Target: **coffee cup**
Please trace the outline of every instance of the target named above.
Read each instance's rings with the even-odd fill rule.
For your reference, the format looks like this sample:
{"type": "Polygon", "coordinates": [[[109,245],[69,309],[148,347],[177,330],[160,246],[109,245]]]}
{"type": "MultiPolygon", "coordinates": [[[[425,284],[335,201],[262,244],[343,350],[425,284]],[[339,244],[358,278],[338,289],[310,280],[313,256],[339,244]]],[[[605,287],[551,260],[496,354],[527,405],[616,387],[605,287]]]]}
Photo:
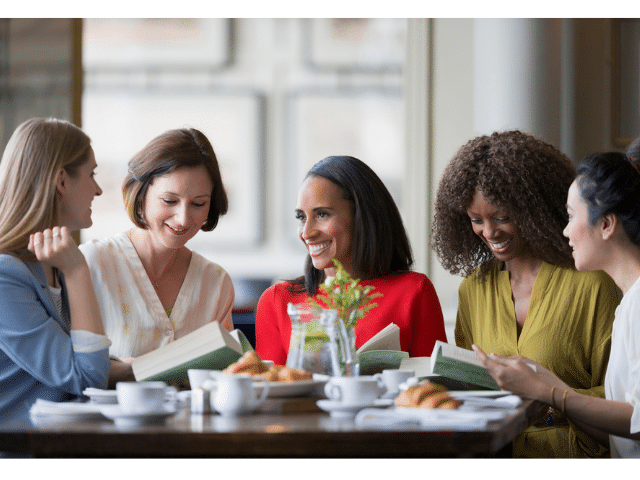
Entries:
{"type": "Polygon", "coordinates": [[[231,417],[246,414],[255,411],[267,397],[269,390],[269,385],[264,382],[255,382],[252,376],[245,374],[216,374],[215,388],[212,390],[210,398],[212,409],[216,411],[225,417],[231,417]],[[258,390],[260,390],[260,394],[258,394],[255,387],[254,383],[258,383],[258,390]]]}
{"type": "Polygon", "coordinates": [[[392,395],[399,393],[400,385],[415,375],[414,370],[396,369],[388,369],[374,375],[377,381],[379,386],[383,387],[386,391],[385,396],[392,395]]]}
{"type": "Polygon", "coordinates": [[[205,369],[188,369],[188,375],[190,387],[193,390],[201,387],[203,383],[211,379],[213,370],[205,369]]]}
{"type": "Polygon", "coordinates": [[[118,382],[116,385],[116,391],[119,405],[122,412],[133,414],[144,414],[161,410],[166,407],[175,407],[177,400],[177,389],[174,387],[169,387],[165,382],[157,381],[151,381],[149,382],[118,382]]]}
{"type": "Polygon", "coordinates": [[[377,379],[373,376],[356,376],[352,377],[332,377],[325,386],[325,394],[330,400],[348,405],[370,405],[384,392],[384,388],[378,385],[377,379]]]}

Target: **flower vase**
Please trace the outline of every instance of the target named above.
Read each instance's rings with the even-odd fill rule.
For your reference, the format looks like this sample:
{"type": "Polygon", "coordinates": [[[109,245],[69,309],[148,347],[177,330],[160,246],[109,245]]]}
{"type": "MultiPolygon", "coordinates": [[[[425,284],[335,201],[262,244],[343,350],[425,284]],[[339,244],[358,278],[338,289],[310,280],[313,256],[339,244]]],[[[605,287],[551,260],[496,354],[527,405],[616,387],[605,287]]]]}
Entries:
{"type": "Polygon", "coordinates": [[[344,361],[341,366],[343,376],[359,376],[359,365],[356,352],[356,336],[354,327],[345,327],[345,333],[344,352],[342,356],[344,361]]]}
{"type": "Polygon", "coordinates": [[[292,324],[290,344],[286,365],[289,367],[303,369],[312,373],[318,373],[333,376],[353,376],[358,374],[355,346],[355,331],[351,328],[346,328],[344,322],[337,315],[337,311],[332,309],[324,309],[307,304],[288,304],[288,311],[292,324]]]}

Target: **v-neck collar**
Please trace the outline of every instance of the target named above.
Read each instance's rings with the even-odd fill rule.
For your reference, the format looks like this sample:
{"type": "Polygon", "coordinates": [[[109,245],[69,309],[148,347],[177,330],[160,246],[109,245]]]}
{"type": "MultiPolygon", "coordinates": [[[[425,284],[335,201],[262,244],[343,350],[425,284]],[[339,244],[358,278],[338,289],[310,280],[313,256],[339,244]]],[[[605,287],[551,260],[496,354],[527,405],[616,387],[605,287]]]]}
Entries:
{"type": "MultiPolygon", "coordinates": [[[[126,254],[139,270],[144,279],[141,283],[141,288],[144,288],[145,298],[151,299],[152,305],[149,305],[158,318],[167,318],[167,313],[160,300],[158,294],[145,270],[137,251],[130,238],[126,233],[121,233],[123,245],[126,254]]],[[[187,272],[173,306],[170,319],[175,328],[181,323],[185,310],[183,307],[185,302],[184,298],[188,288],[186,285],[192,284],[192,278],[195,273],[195,258],[196,252],[191,251],[191,256],[187,272]]]]}
{"type": "Polygon", "coordinates": [[[498,274],[500,289],[503,293],[509,314],[509,331],[514,337],[514,343],[520,352],[520,346],[524,341],[531,328],[532,319],[536,318],[547,289],[549,282],[547,281],[556,266],[542,262],[535,279],[532,290],[527,311],[526,319],[519,336],[512,291],[510,281],[509,271],[505,270],[498,270],[498,274]]]}

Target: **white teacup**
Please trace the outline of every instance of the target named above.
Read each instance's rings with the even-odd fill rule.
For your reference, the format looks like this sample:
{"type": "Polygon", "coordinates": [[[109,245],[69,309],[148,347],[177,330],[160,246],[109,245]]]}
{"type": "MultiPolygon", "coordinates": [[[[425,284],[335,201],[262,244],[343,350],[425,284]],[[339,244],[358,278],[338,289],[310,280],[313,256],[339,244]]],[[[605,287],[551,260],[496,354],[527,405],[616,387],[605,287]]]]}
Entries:
{"type": "Polygon", "coordinates": [[[356,376],[352,377],[331,377],[325,386],[325,393],[328,398],[333,401],[340,402],[347,405],[370,405],[384,392],[384,388],[380,387],[377,380],[374,376],[356,376]]]}
{"type": "Polygon", "coordinates": [[[161,410],[165,407],[175,407],[177,399],[177,389],[174,387],[169,387],[165,382],[155,381],[148,382],[117,382],[116,388],[118,403],[122,412],[134,414],[143,414],[161,410]]]}
{"type": "Polygon", "coordinates": [[[193,390],[202,386],[203,383],[212,378],[211,373],[215,370],[203,369],[188,369],[188,375],[190,387],[193,390]]]}
{"type": "Polygon", "coordinates": [[[215,388],[212,389],[210,399],[212,409],[220,413],[222,416],[229,417],[250,413],[256,410],[268,395],[269,389],[269,385],[264,382],[259,383],[260,393],[259,395],[254,387],[254,380],[250,375],[244,374],[219,374],[215,376],[215,388]]]}
{"type": "Polygon", "coordinates": [[[379,386],[384,387],[386,390],[385,396],[399,393],[400,385],[415,375],[415,370],[395,369],[388,369],[374,375],[377,381],[379,386]]]}

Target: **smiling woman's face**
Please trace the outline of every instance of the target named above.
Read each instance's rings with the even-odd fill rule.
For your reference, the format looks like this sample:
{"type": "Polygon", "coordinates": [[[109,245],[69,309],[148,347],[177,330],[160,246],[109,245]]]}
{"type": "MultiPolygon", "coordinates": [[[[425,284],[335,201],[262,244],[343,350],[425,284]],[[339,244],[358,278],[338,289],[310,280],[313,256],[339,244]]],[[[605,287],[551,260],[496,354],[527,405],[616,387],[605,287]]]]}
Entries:
{"type": "Polygon", "coordinates": [[[573,250],[572,254],[575,262],[575,266],[577,270],[599,270],[598,260],[601,256],[603,246],[596,234],[596,229],[590,225],[588,215],[588,208],[587,204],[581,196],[578,184],[574,181],[569,190],[567,200],[567,212],[569,217],[569,221],[563,232],[564,236],[569,239],[569,244],[573,250]]]}
{"type": "Polygon", "coordinates": [[[504,262],[508,262],[522,255],[526,250],[526,245],[509,215],[505,211],[498,208],[489,203],[480,191],[476,190],[472,201],[467,210],[474,233],[486,244],[497,259],[504,262]]]}
{"type": "Polygon", "coordinates": [[[211,194],[213,185],[205,166],[197,167],[182,167],[169,174],[156,178],[150,186],[146,194],[144,205],[144,217],[148,225],[148,230],[153,242],[168,248],[180,248],[198,232],[207,218],[210,206],[211,194]]]}
{"type": "Polygon", "coordinates": [[[75,176],[71,176],[64,171],[64,183],[65,187],[59,207],[58,218],[60,225],[64,225],[73,231],[88,228],[92,225],[92,221],[91,217],[92,213],[91,206],[94,197],[102,194],[102,190],[97,183],[95,179],[95,170],[97,166],[93,149],[89,148],[88,159],[79,168],[75,176]]]}
{"type": "Polygon", "coordinates": [[[298,231],[299,237],[305,245],[311,257],[314,267],[319,270],[324,270],[327,276],[335,276],[335,269],[332,259],[336,258],[352,276],[353,275],[351,254],[354,216],[352,202],[343,198],[342,190],[332,182],[322,177],[310,177],[304,183],[299,193],[296,216],[299,222],[298,231]]]}

